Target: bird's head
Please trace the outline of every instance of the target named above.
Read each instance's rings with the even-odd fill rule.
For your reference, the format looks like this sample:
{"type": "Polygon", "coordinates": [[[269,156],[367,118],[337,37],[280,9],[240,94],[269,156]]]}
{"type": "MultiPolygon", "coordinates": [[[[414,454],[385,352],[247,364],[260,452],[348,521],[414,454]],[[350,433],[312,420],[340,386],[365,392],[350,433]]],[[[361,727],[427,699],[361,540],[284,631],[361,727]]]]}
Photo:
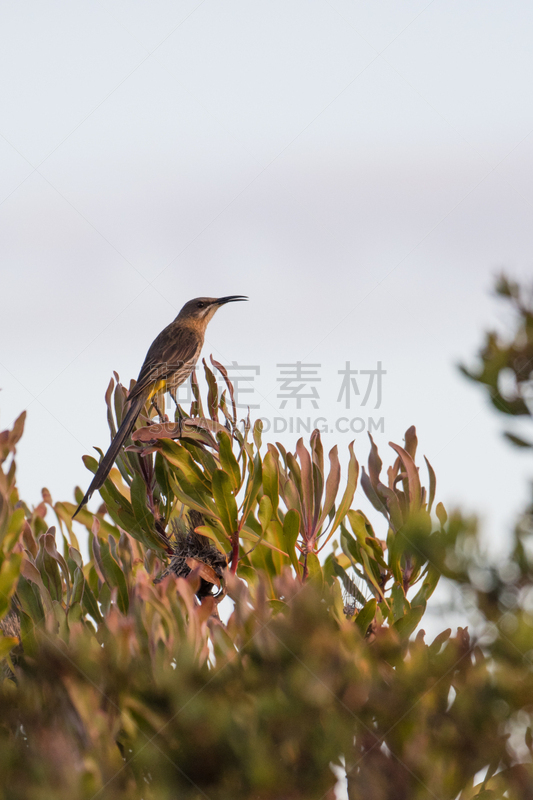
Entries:
{"type": "Polygon", "coordinates": [[[182,308],[177,316],[176,321],[190,324],[204,328],[214,315],[218,308],[230,302],[247,300],[248,298],[244,296],[227,296],[222,298],[202,297],[198,297],[187,302],[182,308]]]}

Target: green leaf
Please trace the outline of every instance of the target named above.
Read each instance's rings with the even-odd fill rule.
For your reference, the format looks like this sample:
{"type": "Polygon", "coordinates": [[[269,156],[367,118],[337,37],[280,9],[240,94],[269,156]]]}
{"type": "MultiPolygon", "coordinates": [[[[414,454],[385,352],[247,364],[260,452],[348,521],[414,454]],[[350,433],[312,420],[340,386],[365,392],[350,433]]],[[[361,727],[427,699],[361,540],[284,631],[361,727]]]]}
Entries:
{"type": "Polygon", "coordinates": [[[75,603],[80,604],[84,591],[85,581],[82,571],[79,567],[76,567],[74,575],[74,581],[70,605],[75,603]]]}
{"type": "Polygon", "coordinates": [[[0,619],[3,618],[8,611],[10,606],[10,600],[17,586],[17,582],[21,569],[22,555],[18,553],[12,553],[5,558],[0,568],[0,619]]]}
{"type": "Polygon", "coordinates": [[[411,604],[414,606],[425,604],[433,593],[441,577],[441,572],[431,564],[426,567],[426,574],[424,579],[422,585],[413,599],[411,604]]]}
{"type": "MultiPolygon", "coordinates": [[[[56,547],[55,536],[51,531],[55,530],[51,528],[49,533],[43,535],[45,549],[48,555],[57,562],[62,573],[65,582],[67,593],[67,606],[70,601],[70,575],[67,564],[62,555],[58,552],[56,547]]],[[[61,597],[56,599],[62,600],[61,597]]]]}
{"type": "Polygon", "coordinates": [[[16,637],[5,636],[0,634],[0,659],[5,659],[9,654],[12,649],[19,644],[19,639],[16,637]]]}
{"type": "Polygon", "coordinates": [[[273,515],[277,517],[277,513],[279,502],[279,479],[278,464],[275,458],[269,450],[263,459],[262,468],[262,473],[263,491],[270,499],[273,511],[273,515]]]}
{"type": "Polygon", "coordinates": [[[174,466],[179,468],[179,473],[178,482],[184,477],[190,485],[194,486],[203,491],[211,494],[211,483],[208,477],[196,462],[187,448],[182,445],[178,444],[167,439],[162,439],[160,443],[161,452],[167,461],[174,466]]]}
{"type": "Polygon", "coordinates": [[[307,555],[307,567],[309,574],[309,580],[313,581],[318,585],[322,586],[323,584],[324,578],[321,564],[315,552],[309,552],[307,555]]]}
{"type": "Polygon", "coordinates": [[[362,609],[360,610],[355,618],[355,622],[362,635],[365,636],[369,626],[373,620],[376,612],[377,602],[375,598],[374,598],[367,601],[362,609]]]}
{"type": "Polygon", "coordinates": [[[300,514],[294,509],[290,509],[285,515],[283,526],[283,531],[286,550],[288,554],[292,565],[299,576],[300,574],[300,566],[297,555],[295,546],[299,534],[300,526],[300,514]]]}
{"type": "Polygon", "coordinates": [[[406,601],[403,589],[397,582],[391,590],[392,607],[393,617],[395,621],[403,617],[409,605],[406,601]]]}
{"type": "Polygon", "coordinates": [[[246,519],[251,511],[262,484],[262,462],[259,453],[257,453],[249,465],[249,475],[245,491],[245,497],[242,505],[241,518],[246,519]]]}
{"type": "Polygon", "coordinates": [[[43,534],[39,540],[39,552],[37,557],[35,563],[40,573],[44,584],[48,590],[52,599],[59,601],[62,599],[62,583],[58,563],[45,549],[46,538],[47,534],[43,534]]]}
{"type": "Polygon", "coordinates": [[[263,535],[265,534],[272,518],[273,511],[272,504],[269,497],[267,495],[263,495],[260,501],[258,513],[258,517],[263,531],[263,535]]]}
{"type": "Polygon", "coordinates": [[[430,513],[432,508],[436,492],[436,478],[435,473],[428,459],[424,456],[426,463],[428,471],[429,477],[429,494],[427,502],[427,509],[430,513]]]}
{"type": "Polygon", "coordinates": [[[131,503],[136,521],[151,542],[153,538],[157,540],[157,536],[155,530],[155,524],[153,515],[148,506],[146,484],[141,475],[136,473],[133,478],[130,489],[131,493],[131,503]]]}
{"type": "MultiPolygon", "coordinates": [[[[313,535],[313,521],[315,504],[313,474],[311,457],[301,438],[297,442],[296,450],[300,463],[300,477],[301,475],[300,492],[303,516],[304,528],[308,535],[313,535]]],[[[322,498],[317,498],[318,503],[322,498]]]]}
{"type": "Polygon", "coordinates": [[[95,596],[87,580],[85,580],[81,603],[85,611],[85,612],[91,616],[98,625],[103,619],[95,596]]]}
{"type": "Polygon", "coordinates": [[[262,443],[262,432],[263,424],[261,419],[257,419],[255,423],[253,429],[253,438],[257,451],[259,451],[261,447],[262,443]]]}
{"type": "Polygon", "coordinates": [[[446,511],[442,503],[438,503],[435,512],[442,526],[444,526],[448,518],[446,511]]]}
{"type": "Polygon", "coordinates": [[[179,484],[174,475],[170,475],[170,481],[173,491],[176,496],[183,504],[192,509],[196,510],[205,515],[212,518],[220,518],[215,504],[212,499],[211,495],[199,490],[180,476],[179,484]]]}
{"type": "Polygon", "coordinates": [[[289,605],[285,602],[281,600],[277,599],[272,599],[267,601],[267,603],[273,611],[276,614],[280,613],[287,614],[289,613],[290,609],[289,605]]]}
{"type": "Polygon", "coordinates": [[[109,543],[94,535],[93,542],[93,552],[97,563],[104,579],[110,588],[117,588],[117,604],[120,611],[124,614],[128,614],[129,603],[129,599],[126,580],[122,569],[112,556],[109,543]]]}
{"type": "Polygon", "coordinates": [[[448,628],[436,636],[432,643],[428,646],[429,653],[432,655],[437,655],[439,652],[442,646],[449,638],[451,634],[451,628],[448,628]]]}
{"type": "Polygon", "coordinates": [[[399,634],[403,638],[408,638],[414,631],[418,625],[424,614],[426,609],[426,604],[416,606],[412,605],[409,611],[400,619],[395,622],[393,627],[399,634]]]}
{"type": "Polygon", "coordinates": [[[212,483],[213,495],[218,513],[218,515],[227,533],[230,538],[237,530],[238,525],[237,521],[238,515],[237,506],[232,488],[232,482],[230,477],[224,470],[216,470],[213,475],[212,483]]]}
{"type": "Polygon", "coordinates": [[[240,489],[242,482],[241,472],[239,466],[232,449],[232,441],[230,436],[226,431],[222,431],[217,434],[217,439],[219,443],[219,456],[222,469],[228,474],[231,480],[233,489],[236,493],[240,489]]]}

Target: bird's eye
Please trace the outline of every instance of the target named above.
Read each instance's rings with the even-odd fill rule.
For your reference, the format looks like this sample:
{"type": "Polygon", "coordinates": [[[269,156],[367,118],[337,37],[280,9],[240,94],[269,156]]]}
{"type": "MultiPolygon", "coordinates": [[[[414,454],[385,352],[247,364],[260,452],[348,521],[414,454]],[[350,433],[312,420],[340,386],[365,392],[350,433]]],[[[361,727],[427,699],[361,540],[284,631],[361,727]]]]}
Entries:
{"type": "Polygon", "coordinates": [[[197,308],[203,308],[205,307],[205,303],[203,302],[198,302],[197,304],[197,308]]]}

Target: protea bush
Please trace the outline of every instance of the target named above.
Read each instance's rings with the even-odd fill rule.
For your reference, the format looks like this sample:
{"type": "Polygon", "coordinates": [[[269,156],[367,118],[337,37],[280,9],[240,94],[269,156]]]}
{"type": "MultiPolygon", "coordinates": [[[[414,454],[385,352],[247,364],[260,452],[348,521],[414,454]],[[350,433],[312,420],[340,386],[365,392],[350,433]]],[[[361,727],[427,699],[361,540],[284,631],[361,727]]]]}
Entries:
{"type": "MultiPolygon", "coordinates": [[[[0,691],[0,767],[2,797],[17,800],[114,798],[304,800],[343,797],[377,800],[533,798],[531,715],[533,711],[533,563],[528,540],[533,529],[533,512],[527,510],[517,526],[507,560],[493,565],[480,549],[474,521],[437,503],[437,478],[428,460],[419,468],[417,432],[410,426],[400,444],[392,443],[386,470],[374,441],[369,441],[367,466],[359,468],[362,444],[350,445],[343,475],[336,446],[325,455],[318,430],[288,451],[279,443],[263,443],[260,423],[238,420],[231,385],[222,364],[203,364],[209,393],[203,398],[194,378],[194,402],[173,422],[161,422],[147,408],[101,491],[102,503],[95,514],[84,508],[73,526],[71,517],[83,493],[77,488],[72,502],[54,502],[46,488],[35,507],[20,500],[16,485],[15,450],[24,428],[24,414],[0,436],[0,653],[4,676],[0,691]],[[447,629],[428,642],[421,626],[428,602],[441,579],[460,590],[475,619],[475,631],[447,629]],[[358,482],[380,517],[376,525],[353,503],[358,482]],[[220,393],[216,371],[226,383],[220,393]]],[[[483,368],[468,374],[491,389],[496,406],[506,413],[531,415],[525,392],[533,363],[520,357],[533,351],[533,313],[515,284],[500,282],[500,293],[512,300],[517,312],[517,334],[510,344],[491,336],[482,352],[483,368]],[[503,397],[497,375],[507,366],[516,371],[516,396],[503,397]]],[[[127,392],[115,374],[105,394],[109,427],[114,434],[124,414],[127,392]]],[[[87,455],[84,462],[94,473],[98,461],[87,455]]]]}

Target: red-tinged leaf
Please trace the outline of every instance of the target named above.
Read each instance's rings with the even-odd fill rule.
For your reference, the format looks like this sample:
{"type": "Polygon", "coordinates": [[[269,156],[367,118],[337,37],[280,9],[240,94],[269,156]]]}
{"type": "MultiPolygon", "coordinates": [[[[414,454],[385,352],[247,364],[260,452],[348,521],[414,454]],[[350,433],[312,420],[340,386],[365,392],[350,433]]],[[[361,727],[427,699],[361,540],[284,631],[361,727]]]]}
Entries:
{"type": "Polygon", "coordinates": [[[384,500],[385,506],[389,516],[392,527],[397,531],[403,524],[403,516],[399,500],[396,493],[381,482],[379,482],[377,488],[377,492],[380,499],[384,500]]]}
{"type": "Polygon", "coordinates": [[[368,434],[371,444],[371,448],[369,456],[368,465],[369,475],[372,486],[376,492],[380,481],[380,475],[382,467],[382,462],[372,436],[369,432],[368,434]]]}
{"type": "Polygon", "coordinates": [[[391,442],[390,446],[397,452],[401,460],[407,476],[409,491],[409,499],[412,510],[419,511],[421,504],[421,488],[418,470],[410,454],[403,448],[391,442]]]}
{"type": "Polygon", "coordinates": [[[105,393],[105,401],[107,409],[107,419],[111,434],[111,438],[115,437],[117,431],[113,414],[112,409],[112,396],[115,383],[113,378],[111,378],[105,393]]]}
{"type": "Polygon", "coordinates": [[[324,454],[319,429],[314,429],[311,435],[310,440],[313,464],[314,462],[323,476],[324,473],[324,454]]]}
{"type": "Polygon", "coordinates": [[[434,471],[428,459],[424,456],[428,471],[430,484],[429,485],[429,494],[427,504],[427,509],[430,513],[432,508],[436,492],[436,476],[434,471]]]}
{"type": "Polygon", "coordinates": [[[226,384],[231,401],[232,405],[232,413],[231,418],[234,426],[236,425],[237,417],[237,412],[235,400],[234,395],[234,388],[232,383],[228,376],[226,368],[219,362],[213,358],[212,353],[210,356],[210,360],[212,364],[222,375],[226,384]]]}
{"type": "Polygon", "coordinates": [[[191,405],[190,414],[191,417],[205,417],[204,413],[198,381],[195,367],[191,374],[191,387],[194,399],[191,405]]]}
{"type": "Polygon", "coordinates": [[[63,579],[64,577],[67,593],[67,606],[70,602],[70,574],[65,560],[61,554],[57,551],[54,534],[51,532],[56,530],[51,528],[49,532],[43,535],[45,549],[49,556],[57,562],[63,574],[63,579]]]}
{"type": "Polygon", "coordinates": [[[83,560],[80,553],[75,547],[69,546],[69,557],[73,560],[77,567],[81,569],[83,568],[83,560]]]}
{"type": "MultiPolygon", "coordinates": [[[[287,464],[291,479],[298,492],[301,499],[303,492],[302,489],[302,485],[301,470],[299,465],[296,459],[292,453],[286,453],[287,464]]],[[[303,507],[302,512],[303,514],[303,507]]]]}
{"type": "Polygon", "coordinates": [[[350,457],[349,458],[347,482],[345,490],[341,501],[336,512],[334,520],[326,539],[321,545],[321,549],[325,546],[346,515],[347,511],[350,509],[357,486],[359,467],[358,463],[353,451],[353,441],[349,446],[350,457]]]}
{"type": "Polygon", "coordinates": [[[275,442],[276,446],[279,452],[280,453],[284,463],[285,469],[287,469],[287,452],[283,445],[279,442],[275,442]]]}
{"type": "Polygon", "coordinates": [[[418,442],[416,434],[416,430],[415,426],[411,426],[406,432],[404,437],[405,443],[405,449],[414,461],[416,453],[418,442]]]}
{"type": "Polygon", "coordinates": [[[36,560],[36,565],[40,572],[44,583],[50,593],[52,600],[62,601],[62,583],[58,563],[45,549],[46,537],[44,533],[39,540],[39,551],[36,560]]]}
{"type": "Polygon", "coordinates": [[[202,361],[204,368],[205,375],[208,386],[208,412],[211,419],[218,420],[218,387],[216,378],[213,372],[209,368],[204,358],[202,361]]]}
{"type": "Polygon", "coordinates": [[[220,590],[221,586],[221,583],[213,568],[201,561],[192,557],[186,558],[186,563],[192,571],[196,570],[199,576],[208,582],[217,586],[220,590]]]}
{"type": "MultiPolygon", "coordinates": [[[[159,442],[166,439],[191,440],[210,447],[217,448],[216,442],[212,434],[220,430],[227,430],[217,422],[196,417],[192,419],[184,419],[180,427],[179,422],[157,423],[139,428],[132,433],[132,441],[144,442],[148,443],[154,441],[159,442]]],[[[127,451],[137,451],[134,447],[128,445],[127,451]]],[[[144,454],[151,451],[143,449],[144,454]]]]}
{"type": "Polygon", "coordinates": [[[38,550],[38,546],[30,526],[29,524],[26,524],[23,529],[22,536],[25,548],[29,550],[34,558],[37,556],[38,550]]]}
{"type": "Polygon", "coordinates": [[[372,486],[370,479],[363,466],[361,477],[361,485],[366,496],[376,510],[380,511],[387,519],[388,517],[388,510],[386,504],[383,499],[379,497],[372,486]]]}
{"type": "Polygon", "coordinates": [[[312,462],[309,452],[305,446],[301,437],[297,443],[296,450],[300,463],[301,473],[301,493],[303,517],[304,526],[307,537],[312,537],[314,533],[312,523],[314,512],[314,486],[312,470],[312,462]]]}
{"type": "Polygon", "coordinates": [[[40,596],[46,608],[47,612],[52,611],[52,599],[48,590],[44,583],[40,572],[34,564],[27,558],[22,560],[20,571],[21,575],[27,580],[37,585],[40,591],[40,596]]]}
{"type": "Polygon", "coordinates": [[[333,508],[340,484],[341,470],[338,455],[338,449],[336,445],[329,451],[329,456],[330,468],[326,484],[325,496],[323,508],[318,524],[318,528],[321,528],[326,518],[333,508]]]}

